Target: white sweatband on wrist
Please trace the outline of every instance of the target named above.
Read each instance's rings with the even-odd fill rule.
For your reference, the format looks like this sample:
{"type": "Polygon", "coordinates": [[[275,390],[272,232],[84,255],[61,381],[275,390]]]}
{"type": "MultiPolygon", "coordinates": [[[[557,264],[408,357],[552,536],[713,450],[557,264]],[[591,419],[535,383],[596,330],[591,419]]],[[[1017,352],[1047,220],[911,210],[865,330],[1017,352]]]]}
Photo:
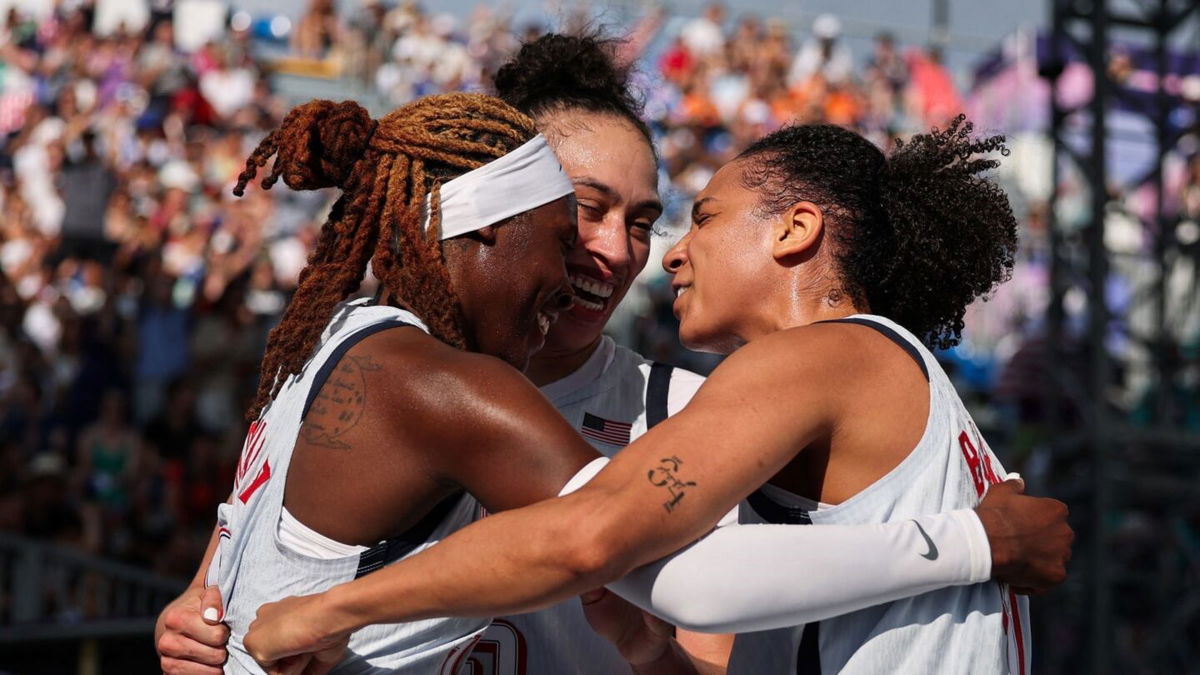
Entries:
{"type": "MultiPolygon", "coordinates": [[[[524,144],[503,156],[442,184],[439,191],[440,239],[444,240],[478,230],[574,193],[574,187],[543,135],[538,134],[524,144]]],[[[424,208],[423,227],[427,232],[431,224],[432,195],[427,195],[424,208]]]]}
{"type": "Polygon", "coordinates": [[[592,479],[609,463],[608,457],[600,457],[583,466],[563,487],[557,496],[564,496],[577,490],[592,479]]]}
{"type": "Polygon", "coordinates": [[[980,521],[971,510],[963,510],[880,524],[850,525],[733,525],[719,528],[677,553],[641,568],[608,586],[622,597],[680,627],[698,632],[745,632],[797,626],[946,587],[984,582],[990,577],[990,549],[980,521]]]}

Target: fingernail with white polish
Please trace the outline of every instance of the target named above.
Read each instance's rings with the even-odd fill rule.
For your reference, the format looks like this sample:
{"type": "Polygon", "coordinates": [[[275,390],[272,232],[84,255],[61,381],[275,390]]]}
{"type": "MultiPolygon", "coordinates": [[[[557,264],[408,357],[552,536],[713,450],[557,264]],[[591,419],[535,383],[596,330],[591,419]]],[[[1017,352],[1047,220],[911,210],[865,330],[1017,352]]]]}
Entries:
{"type": "Polygon", "coordinates": [[[215,622],[219,620],[219,615],[218,610],[214,607],[209,607],[204,610],[203,615],[204,620],[211,622],[215,622]]]}

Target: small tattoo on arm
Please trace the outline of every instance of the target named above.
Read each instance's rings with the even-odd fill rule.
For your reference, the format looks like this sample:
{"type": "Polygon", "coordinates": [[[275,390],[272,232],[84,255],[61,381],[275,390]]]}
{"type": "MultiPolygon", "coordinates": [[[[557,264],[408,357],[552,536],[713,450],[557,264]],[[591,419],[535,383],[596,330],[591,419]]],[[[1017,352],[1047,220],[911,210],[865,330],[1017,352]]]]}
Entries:
{"type": "Polygon", "coordinates": [[[660,459],[659,465],[648,472],[648,480],[653,486],[665,488],[671,497],[662,504],[665,510],[670,514],[675,509],[686,494],[686,488],[692,488],[698,484],[694,481],[686,481],[680,478],[677,474],[683,463],[681,459],[676,456],[660,459]]]}
{"type": "Polygon", "coordinates": [[[349,449],[351,445],[340,439],[360,422],[367,403],[367,391],[365,373],[381,370],[381,366],[370,356],[348,356],[340,362],[327,379],[311,406],[301,428],[301,433],[305,441],[312,445],[334,449],[349,449]]]}

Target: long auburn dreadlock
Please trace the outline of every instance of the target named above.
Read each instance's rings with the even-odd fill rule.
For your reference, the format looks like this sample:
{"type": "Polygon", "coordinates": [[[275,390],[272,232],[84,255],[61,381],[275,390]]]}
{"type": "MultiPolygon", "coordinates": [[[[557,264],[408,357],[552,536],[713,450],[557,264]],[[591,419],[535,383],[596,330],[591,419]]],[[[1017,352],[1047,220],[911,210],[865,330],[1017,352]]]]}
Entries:
{"type": "Polygon", "coordinates": [[[256,420],[290,375],[299,374],[315,347],[337,304],[359,289],[368,263],[395,300],[423,319],[434,336],[457,348],[466,347],[458,299],[450,283],[439,239],[439,184],[510,152],[537,134],[532,119],[496,98],[475,94],[449,94],[426,97],[397,109],[376,122],[358,103],[315,100],[293,109],[251,154],[233,192],[238,196],[274,154],[274,166],[260,184],[267,190],[281,178],[292,190],[311,190],[337,186],[343,193],[334,205],[305,268],[301,271],[297,289],[280,322],[269,334],[257,396],[246,418],[256,420]],[[424,201],[432,193],[431,226],[427,234],[422,227],[424,201]]]}

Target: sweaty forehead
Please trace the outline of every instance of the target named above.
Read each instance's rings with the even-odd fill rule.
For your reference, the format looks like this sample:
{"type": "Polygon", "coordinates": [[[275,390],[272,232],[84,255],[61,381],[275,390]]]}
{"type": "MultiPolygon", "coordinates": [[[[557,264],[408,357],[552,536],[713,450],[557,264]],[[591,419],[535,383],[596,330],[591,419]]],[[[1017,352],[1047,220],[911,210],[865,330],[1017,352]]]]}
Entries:
{"type": "Polygon", "coordinates": [[[714,174],[705,187],[697,196],[697,201],[707,198],[717,199],[723,201],[735,201],[741,198],[753,198],[743,183],[744,160],[734,160],[724,165],[714,174]]]}
{"type": "Polygon", "coordinates": [[[578,111],[564,111],[539,118],[538,124],[568,173],[573,175],[602,173],[611,175],[613,180],[620,178],[653,184],[656,179],[656,166],[653,153],[644,136],[629,122],[613,114],[578,111]]]}

